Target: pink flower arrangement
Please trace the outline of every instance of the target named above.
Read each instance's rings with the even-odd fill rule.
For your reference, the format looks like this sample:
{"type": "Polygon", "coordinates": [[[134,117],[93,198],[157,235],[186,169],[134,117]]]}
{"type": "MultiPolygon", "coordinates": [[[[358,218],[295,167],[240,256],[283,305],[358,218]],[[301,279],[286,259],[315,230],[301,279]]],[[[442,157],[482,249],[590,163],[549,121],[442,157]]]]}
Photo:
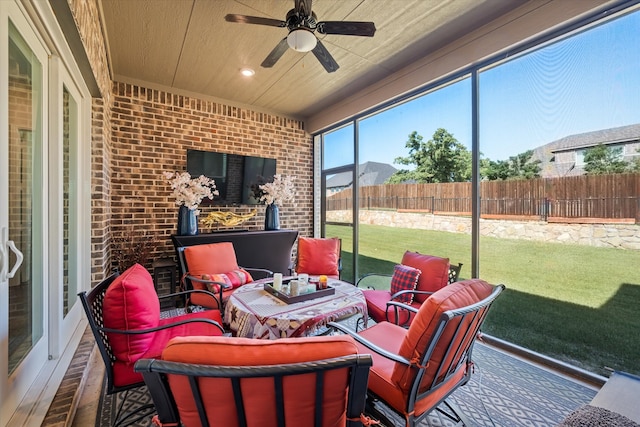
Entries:
{"type": "Polygon", "coordinates": [[[196,178],[192,178],[188,172],[163,172],[163,175],[172,187],[176,205],[183,205],[192,210],[196,210],[196,215],[200,215],[197,209],[199,205],[205,197],[212,198],[220,193],[216,190],[215,181],[202,175],[196,178]]]}
{"type": "Polygon", "coordinates": [[[259,187],[262,193],[260,200],[263,201],[268,205],[275,203],[276,205],[280,205],[286,201],[293,201],[295,197],[295,190],[293,182],[295,177],[288,176],[275,173],[273,182],[260,185],[259,187]]]}

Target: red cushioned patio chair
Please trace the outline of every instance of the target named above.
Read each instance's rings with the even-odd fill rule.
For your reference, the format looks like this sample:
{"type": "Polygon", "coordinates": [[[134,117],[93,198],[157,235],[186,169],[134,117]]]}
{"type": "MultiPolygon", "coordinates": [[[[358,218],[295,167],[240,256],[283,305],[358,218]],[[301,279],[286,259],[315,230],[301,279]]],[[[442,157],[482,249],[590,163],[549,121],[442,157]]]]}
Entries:
{"type": "Polygon", "coordinates": [[[406,327],[410,324],[414,315],[413,312],[403,309],[404,305],[408,305],[418,309],[423,302],[434,292],[458,280],[459,274],[462,267],[461,262],[456,266],[450,264],[449,259],[410,251],[406,251],[400,264],[395,266],[393,275],[387,275],[374,273],[365,275],[357,281],[356,286],[370,288],[363,291],[366,300],[369,317],[377,322],[384,321],[389,321],[406,327]],[[371,285],[373,282],[376,288],[383,286],[389,289],[376,289],[371,285]]]}
{"type": "Polygon", "coordinates": [[[308,274],[312,276],[325,275],[331,278],[340,279],[342,269],[341,252],[341,238],[311,238],[299,236],[298,243],[297,257],[294,270],[297,274],[304,273],[308,274]]]}
{"type": "Polygon", "coordinates": [[[182,425],[192,427],[204,426],[235,427],[279,426],[350,427],[362,426],[369,368],[371,364],[371,355],[357,354],[355,341],[348,335],[337,336],[259,340],[245,338],[195,337],[173,339],[162,353],[162,360],[141,360],[136,363],[136,371],[142,373],[158,412],[155,425],[182,425]]]}
{"type": "MultiPolygon", "coordinates": [[[[222,321],[219,311],[215,310],[187,314],[161,319],[160,310],[160,302],[155,290],[151,276],[145,268],[137,263],[120,275],[116,273],[110,276],[88,292],[84,291],[78,294],[81,301],[106,369],[105,373],[107,381],[106,395],[124,392],[113,426],[129,425],[147,416],[154,410],[152,404],[130,413],[123,413],[128,391],[135,388],[144,386],[142,375],[134,371],[134,363],[141,358],[153,358],[160,357],[162,351],[171,338],[178,336],[203,335],[213,336],[223,334],[222,321]]],[[[184,293],[183,292],[161,296],[160,298],[172,298],[184,293]]]]}
{"type": "Polygon", "coordinates": [[[183,276],[181,282],[183,288],[188,289],[207,290],[216,295],[212,299],[210,295],[200,294],[191,295],[187,304],[197,305],[209,308],[218,308],[222,314],[224,302],[235,289],[256,279],[273,276],[273,272],[267,269],[243,267],[238,265],[234,247],[232,242],[223,242],[182,247],[177,248],[180,267],[183,276]]]}
{"type": "Polygon", "coordinates": [[[456,422],[470,425],[452,404],[446,402],[447,397],[459,387],[467,383],[472,373],[472,352],[474,343],[491,305],[503,290],[505,285],[493,286],[479,279],[471,279],[454,283],[435,292],[422,304],[408,329],[385,321],[357,333],[335,323],[329,325],[356,338],[359,353],[372,353],[373,365],[370,372],[366,413],[380,419],[387,425],[395,425],[380,410],[381,403],[404,419],[406,427],[413,427],[427,416],[435,408],[456,422]]]}

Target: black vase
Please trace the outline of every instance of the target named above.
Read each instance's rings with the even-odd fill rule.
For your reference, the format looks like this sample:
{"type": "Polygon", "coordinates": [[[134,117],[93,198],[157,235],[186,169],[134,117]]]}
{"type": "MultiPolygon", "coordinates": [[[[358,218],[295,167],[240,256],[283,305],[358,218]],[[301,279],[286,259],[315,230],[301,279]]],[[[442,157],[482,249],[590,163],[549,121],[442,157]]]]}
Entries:
{"type": "Polygon", "coordinates": [[[178,219],[178,226],[177,235],[198,235],[198,220],[195,210],[191,210],[182,204],[179,208],[178,219]]]}
{"type": "Polygon", "coordinates": [[[278,206],[274,203],[273,203],[266,206],[265,217],[265,230],[280,230],[279,214],[279,210],[278,206]]]}

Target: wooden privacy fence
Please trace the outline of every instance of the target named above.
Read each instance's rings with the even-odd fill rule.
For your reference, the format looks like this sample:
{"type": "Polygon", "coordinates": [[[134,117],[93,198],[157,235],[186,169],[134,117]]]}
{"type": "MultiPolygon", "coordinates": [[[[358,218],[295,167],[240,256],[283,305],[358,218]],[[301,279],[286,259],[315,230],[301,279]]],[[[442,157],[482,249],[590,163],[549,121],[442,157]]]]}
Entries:
{"type": "MultiPolygon", "coordinates": [[[[597,175],[510,181],[485,181],[480,183],[480,205],[481,215],[534,217],[542,219],[559,218],[630,219],[640,223],[640,173],[629,174],[597,175]]],[[[411,184],[389,184],[363,187],[359,189],[359,209],[380,209],[418,211],[437,213],[470,214],[472,209],[471,182],[459,182],[457,183],[411,184]]],[[[327,211],[351,209],[352,201],[352,189],[347,189],[327,197],[327,211]]]]}

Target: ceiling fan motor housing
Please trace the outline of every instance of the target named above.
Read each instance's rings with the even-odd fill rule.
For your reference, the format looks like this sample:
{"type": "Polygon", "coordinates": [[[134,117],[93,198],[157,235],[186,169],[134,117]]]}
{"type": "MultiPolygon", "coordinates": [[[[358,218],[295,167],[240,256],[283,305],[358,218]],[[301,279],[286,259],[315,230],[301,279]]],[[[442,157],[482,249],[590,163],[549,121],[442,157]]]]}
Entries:
{"type": "Polygon", "coordinates": [[[289,48],[299,52],[312,52],[327,72],[334,72],[340,67],[323,44],[315,35],[315,30],[324,35],[328,34],[372,37],[376,30],[373,22],[342,21],[326,21],[318,22],[316,14],[312,10],[312,0],[294,0],[295,7],[288,11],[285,21],[270,18],[233,14],[226,15],[224,19],[230,22],[255,24],[281,28],[285,27],[289,30],[289,34],[277,44],[261,64],[263,68],[271,68],[289,48]]]}

